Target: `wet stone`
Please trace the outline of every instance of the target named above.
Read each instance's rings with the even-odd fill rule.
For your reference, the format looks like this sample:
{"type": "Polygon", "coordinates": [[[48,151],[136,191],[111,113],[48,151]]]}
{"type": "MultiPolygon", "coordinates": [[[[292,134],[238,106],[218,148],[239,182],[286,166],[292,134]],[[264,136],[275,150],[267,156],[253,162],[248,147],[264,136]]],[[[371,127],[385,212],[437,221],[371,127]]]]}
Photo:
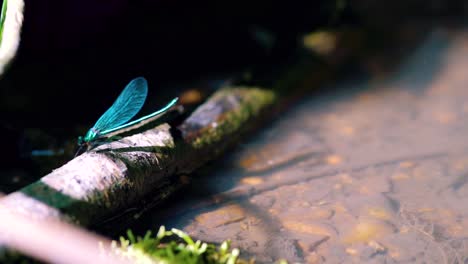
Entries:
{"type": "Polygon", "coordinates": [[[229,206],[199,215],[196,218],[196,220],[199,224],[209,228],[213,227],[217,227],[228,224],[238,222],[244,219],[245,215],[244,210],[240,206],[236,205],[229,205],[229,206]]]}

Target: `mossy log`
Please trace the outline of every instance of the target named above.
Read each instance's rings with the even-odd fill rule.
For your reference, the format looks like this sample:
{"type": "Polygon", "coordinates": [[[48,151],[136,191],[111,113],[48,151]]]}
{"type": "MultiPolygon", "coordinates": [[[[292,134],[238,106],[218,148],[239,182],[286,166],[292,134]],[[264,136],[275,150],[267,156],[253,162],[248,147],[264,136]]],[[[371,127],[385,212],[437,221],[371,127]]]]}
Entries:
{"type": "Polygon", "coordinates": [[[222,89],[215,94],[176,129],[172,129],[170,125],[166,123],[139,134],[132,135],[113,142],[104,144],[77,157],[36,182],[3,198],[1,204],[34,217],[45,218],[49,217],[66,219],[84,225],[88,225],[104,219],[128,207],[150,193],[163,199],[173,192],[179,181],[179,176],[188,174],[223,151],[227,147],[234,143],[238,134],[249,123],[259,116],[260,112],[274,103],[275,97],[273,91],[257,88],[238,87],[222,89]]]}
{"type": "Polygon", "coordinates": [[[172,126],[166,123],[147,130],[98,147],[75,158],[34,183],[6,196],[0,200],[1,205],[36,219],[58,219],[76,223],[85,226],[96,225],[124,212],[130,207],[135,205],[145,197],[151,197],[152,201],[162,201],[184,184],[182,179],[207,162],[214,159],[236,143],[240,136],[269,116],[295,98],[333,76],[333,67],[327,67],[313,58],[301,56],[301,62],[286,67],[275,74],[269,72],[271,86],[267,88],[261,87],[225,87],[216,92],[186,119],[176,126],[172,126]]]}
{"type": "Polygon", "coordinates": [[[271,107],[278,99],[272,90],[250,87],[231,87],[219,90],[176,128],[166,123],[138,134],[133,135],[100,146],[79,156],[30,185],[1,199],[0,204],[35,218],[57,218],[85,225],[90,225],[119,213],[149,194],[156,196],[162,200],[180,186],[180,176],[185,176],[215,157],[237,141],[238,137],[249,125],[257,121],[265,110],[271,107]]]}

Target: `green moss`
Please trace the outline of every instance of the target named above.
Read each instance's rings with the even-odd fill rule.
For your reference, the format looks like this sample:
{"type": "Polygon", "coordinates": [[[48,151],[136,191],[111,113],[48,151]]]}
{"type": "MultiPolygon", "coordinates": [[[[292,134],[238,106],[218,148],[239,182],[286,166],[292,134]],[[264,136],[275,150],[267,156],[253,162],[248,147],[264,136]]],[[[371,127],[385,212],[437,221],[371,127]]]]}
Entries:
{"type": "Polygon", "coordinates": [[[197,138],[193,143],[193,148],[200,148],[205,147],[208,145],[214,144],[222,140],[225,140],[227,135],[238,133],[242,130],[242,126],[245,126],[249,120],[257,116],[264,110],[275,102],[276,96],[274,92],[270,90],[256,87],[248,88],[243,87],[241,88],[233,88],[225,89],[221,92],[217,94],[217,97],[240,96],[241,100],[240,101],[242,105],[238,106],[230,111],[229,111],[217,121],[217,125],[209,128],[203,132],[201,137],[197,138]]]}
{"type": "Polygon", "coordinates": [[[255,263],[252,261],[247,261],[239,258],[240,251],[235,248],[231,250],[229,241],[225,241],[218,247],[215,245],[202,242],[198,240],[194,241],[192,238],[182,231],[177,229],[172,229],[168,231],[162,225],[157,233],[154,237],[149,230],[144,237],[135,237],[131,231],[127,231],[127,238],[120,237],[120,247],[116,246],[117,242],[113,241],[115,252],[120,256],[136,263],[166,263],[170,264],[174,263],[181,264],[189,263],[198,264],[240,264],[255,263]]]}

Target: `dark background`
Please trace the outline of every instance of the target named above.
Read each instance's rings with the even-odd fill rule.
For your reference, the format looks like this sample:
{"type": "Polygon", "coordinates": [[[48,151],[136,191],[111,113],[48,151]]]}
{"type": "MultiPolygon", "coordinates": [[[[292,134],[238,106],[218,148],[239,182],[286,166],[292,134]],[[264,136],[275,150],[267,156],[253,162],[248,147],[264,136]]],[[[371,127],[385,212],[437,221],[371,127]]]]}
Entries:
{"type": "Polygon", "coordinates": [[[26,126],[48,128],[71,126],[81,123],[92,125],[129,81],[138,76],[146,76],[150,85],[149,96],[161,98],[160,103],[176,95],[177,91],[169,91],[174,84],[191,82],[239,71],[255,65],[273,63],[287,56],[294,47],[300,32],[308,32],[327,21],[336,7],[334,2],[325,3],[277,4],[262,1],[246,4],[235,2],[201,1],[27,1],[21,44],[16,60],[1,82],[1,111],[8,123],[21,127],[26,126]],[[263,48],[254,38],[252,31],[257,26],[273,33],[278,41],[272,53],[274,58],[268,57],[263,48]]]}
{"type": "Polygon", "coordinates": [[[62,128],[79,124],[91,124],[110,104],[128,81],[137,76],[145,76],[150,82],[150,96],[157,96],[163,102],[179,91],[170,91],[173,84],[186,83],[207,79],[214,79],[254,67],[270,67],[288,57],[297,46],[297,40],[304,33],[313,31],[319,28],[337,28],[349,26],[373,28],[382,32],[403,25],[409,20],[421,20],[428,24],[441,19],[463,19],[468,6],[464,1],[423,0],[382,2],[378,1],[272,1],[153,1],[147,0],[79,1],[27,0],[25,4],[25,16],[20,47],[16,59],[0,82],[0,114],[5,123],[18,127],[62,128]],[[272,51],[268,54],[255,37],[254,30],[259,28],[271,33],[276,41],[272,51]]]}

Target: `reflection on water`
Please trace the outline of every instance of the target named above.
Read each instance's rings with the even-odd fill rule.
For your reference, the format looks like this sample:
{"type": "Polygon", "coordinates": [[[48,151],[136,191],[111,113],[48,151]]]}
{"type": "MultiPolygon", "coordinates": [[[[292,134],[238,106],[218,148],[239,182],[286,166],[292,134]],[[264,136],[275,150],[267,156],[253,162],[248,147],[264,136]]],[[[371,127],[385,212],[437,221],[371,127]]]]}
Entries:
{"type": "Polygon", "coordinates": [[[152,217],[155,228],[160,224],[183,229],[198,239],[215,242],[229,239],[248,256],[254,256],[261,263],[269,263],[280,258],[306,263],[465,263],[468,258],[468,51],[468,34],[450,34],[440,31],[433,34],[401,72],[392,76],[391,81],[377,83],[368,81],[342,85],[329,94],[307,99],[235,150],[210,174],[193,181],[191,188],[193,192],[175,205],[171,204],[171,210],[162,217],[159,209],[152,217]]]}

